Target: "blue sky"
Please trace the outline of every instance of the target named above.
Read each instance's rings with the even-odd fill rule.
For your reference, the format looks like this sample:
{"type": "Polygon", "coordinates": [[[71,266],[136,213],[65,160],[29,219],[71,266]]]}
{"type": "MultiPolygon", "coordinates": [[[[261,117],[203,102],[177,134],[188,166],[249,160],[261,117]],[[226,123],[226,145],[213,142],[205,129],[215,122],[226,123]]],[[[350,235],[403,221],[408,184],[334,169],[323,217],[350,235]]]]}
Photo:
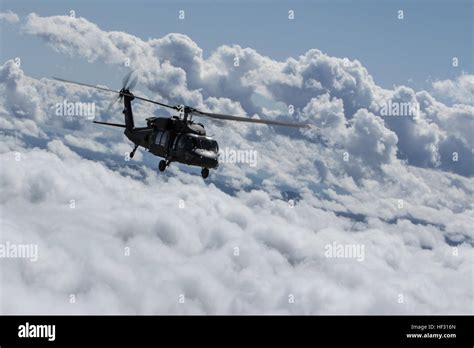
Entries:
{"type": "MultiPolygon", "coordinates": [[[[21,16],[34,12],[42,16],[68,14],[71,9],[76,10],[76,16],[82,16],[95,23],[104,30],[124,31],[145,39],[161,37],[171,32],[188,34],[204,51],[204,56],[208,56],[216,47],[225,44],[238,44],[244,47],[251,47],[263,54],[279,60],[297,56],[312,48],[317,48],[330,55],[360,60],[374,78],[376,83],[387,88],[403,84],[418,89],[429,88],[431,82],[440,79],[452,79],[463,72],[473,73],[472,55],[473,1],[298,1],[172,1],[63,1],[51,0],[42,2],[17,0],[2,0],[2,11],[11,10],[21,16]],[[177,18],[179,9],[186,10],[186,18],[183,22],[177,18]],[[453,68],[451,64],[453,56],[459,57],[459,68],[453,68]],[[287,19],[289,9],[295,10],[295,20],[291,21],[287,19]],[[404,20],[397,20],[397,13],[400,9],[404,11],[404,20]]],[[[38,78],[57,75],[110,84],[118,83],[123,72],[99,63],[90,64],[79,59],[69,58],[56,53],[37,38],[20,34],[17,26],[2,23],[0,61],[18,56],[22,58],[22,67],[30,75],[38,78]]]]}

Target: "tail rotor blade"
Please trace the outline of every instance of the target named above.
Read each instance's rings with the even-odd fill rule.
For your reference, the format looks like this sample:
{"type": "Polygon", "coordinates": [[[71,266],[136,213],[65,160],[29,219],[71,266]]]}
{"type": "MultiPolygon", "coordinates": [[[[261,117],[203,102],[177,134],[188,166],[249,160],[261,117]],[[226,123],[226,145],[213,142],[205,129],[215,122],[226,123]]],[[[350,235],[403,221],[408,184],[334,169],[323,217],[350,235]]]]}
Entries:
{"type": "Polygon", "coordinates": [[[116,98],[115,98],[109,102],[108,106],[106,110],[106,112],[108,112],[115,106],[118,101],[122,99],[122,96],[120,95],[116,98]]]}
{"type": "Polygon", "coordinates": [[[126,87],[129,82],[132,75],[134,71],[132,70],[130,70],[124,77],[122,80],[122,88],[126,89],[126,87]]]}
{"type": "Polygon", "coordinates": [[[131,80],[126,88],[127,89],[131,90],[134,89],[137,84],[138,80],[138,76],[134,76],[131,80]]]}
{"type": "Polygon", "coordinates": [[[136,85],[138,81],[138,77],[136,73],[135,75],[136,70],[132,70],[129,72],[124,76],[122,86],[123,88],[128,90],[133,89],[136,85]]]}

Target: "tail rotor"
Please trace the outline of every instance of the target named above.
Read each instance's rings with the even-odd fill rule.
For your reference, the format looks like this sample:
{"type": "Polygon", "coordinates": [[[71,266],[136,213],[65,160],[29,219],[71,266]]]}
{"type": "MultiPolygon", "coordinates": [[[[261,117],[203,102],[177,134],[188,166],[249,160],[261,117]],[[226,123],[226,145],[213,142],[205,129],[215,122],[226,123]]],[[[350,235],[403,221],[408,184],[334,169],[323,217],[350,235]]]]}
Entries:
{"type": "Polygon", "coordinates": [[[115,106],[118,101],[122,101],[124,92],[134,88],[137,84],[138,80],[138,75],[136,74],[136,70],[131,70],[123,77],[122,82],[122,87],[118,96],[118,97],[110,101],[106,110],[108,113],[115,106]]]}
{"type": "Polygon", "coordinates": [[[122,85],[122,89],[127,90],[133,89],[136,85],[138,81],[138,75],[134,72],[136,72],[136,70],[132,70],[124,76],[122,85]]]}

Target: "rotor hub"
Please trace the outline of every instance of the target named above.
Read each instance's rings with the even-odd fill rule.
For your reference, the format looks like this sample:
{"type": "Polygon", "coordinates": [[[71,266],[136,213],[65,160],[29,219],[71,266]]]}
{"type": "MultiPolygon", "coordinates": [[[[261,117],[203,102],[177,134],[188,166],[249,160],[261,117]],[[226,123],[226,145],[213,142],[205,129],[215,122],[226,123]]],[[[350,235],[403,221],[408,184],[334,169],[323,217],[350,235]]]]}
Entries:
{"type": "Polygon", "coordinates": [[[132,94],[129,89],[122,88],[120,91],[120,96],[122,97],[126,97],[130,99],[131,100],[135,99],[134,94],[133,96],[133,92],[132,94]]]}

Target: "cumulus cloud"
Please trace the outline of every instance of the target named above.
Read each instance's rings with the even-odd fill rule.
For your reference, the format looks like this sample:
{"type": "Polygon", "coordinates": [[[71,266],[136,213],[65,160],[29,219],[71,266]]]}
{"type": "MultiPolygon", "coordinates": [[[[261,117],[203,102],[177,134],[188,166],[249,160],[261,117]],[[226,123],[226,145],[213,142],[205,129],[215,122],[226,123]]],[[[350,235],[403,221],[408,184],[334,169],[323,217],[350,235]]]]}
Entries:
{"type": "Polygon", "coordinates": [[[37,120],[41,119],[43,116],[42,110],[39,104],[41,102],[36,90],[27,82],[28,78],[24,74],[17,63],[12,60],[8,60],[0,69],[0,81],[5,87],[5,92],[8,94],[6,100],[8,109],[17,117],[37,120]]]}
{"type": "Polygon", "coordinates": [[[20,19],[18,15],[10,10],[8,10],[4,12],[0,12],[0,21],[4,21],[8,23],[13,24],[18,23],[20,19]]]}
{"type": "MultiPolygon", "coordinates": [[[[426,118],[426,109],[412,89],[402,86],[394,90],[385,90],[376,85],[368,71],[359,61],[328,56],[315,48],[296,58],[290,58],[283,62],[275,61],[250,48],[243,48],[237,45],[219,47],[207,60],[203,58],[202,50],[188,36],[173,33],[157,39],[144,40],[123,32],[106,32],[84,18],[72,18],[65,16],[42,17],[31,13],[22,29],[27,33],[41,37],[58,51],[81,56],[89,60],[99,60],[113,64],[122,64],[125,59],[130,59],[133,68],[139,69],[141,82],[153,93],[166,100],[179,104],[186,104],[202,108],[208,108],[215,104],[215,98],[231,99],[239,104],[248,116],[259,114],[272,118],[295,119],[304,118],[315,123],[321,120],[313,113],[313,119],[309,118],[306,111],[313,104],[312,99],[326,95],[341,100],[345,120],[350,120],[359,109],[366,109],[378,116],[383,105],[388,103],[421,105],[417,117],[393,117],[384,121],[385,126],[397,134],[398,140],[397,156],[412,165],[450,170],[465,175],[472,175],[474,171],[466,166],[461,166],[446,157],[448,151],[466,154],[472,153],[472,149],[464,145],[465,141],[436,122],[441,116],[426,118]],[[281,107],[271,110],[254,101],[259,94],[276,105],[283,106],[284,110],[294,109],[294,113],[282,112],[281,107]]],[[[460,90],[466,101],[472,94],[470,86],[471,75],[464,75],[459,78],[455,89],[460,90]]],[[[305,134],[310,138],[314,138],[313,134],[305,134]]],[[[245,126],[241,125],[242,131],[246,131],[245,126]]]]}
{"type": "MultiPolygon", "coordinates": [[[[472,313],[472,298],[473,216],[472,209],[472,104],[463,101],[449,106],[426,91],[417,91],[401,86],[389,91],[378,87],[360,62],[329,56],[316,49],[280,62],[238,45],[222,46],[205,59],[201,48],[186,35],[172,34],[146,41],[124,32],[106,32],[86,19],[63,16],[43,17],[33,14],[28,16],[22,31],[40,37],[59,52],[119,65],[128,57],[146,90],[137,92],[173,103],[183,103],[217,112],[312,122],[322,127],[321,132],[218,123],[206,119],[206,129],[225,147],[256,150],[259,158],[256,166],[223,162],[205,184],[195,170],[173,164],[165,174],[156,173],[157,158],[140,151],[132,162],[124,155],[132,148],[118,129],[94,126],[88,120],[60,117],[53,111],[56,104],[65,100],[95,103],[100,119],[122,123],[120,112],[106,110],[111,96],[104,92],[30,77],[12,60],[0,66],[1,206],[2,241],[36,243],[39,247],[39,262],[14,259],[1,259],[2,292],[0,306],[1,313],[306,313],[472,313]],[[365,247],[364,259],[328,257],[327,247],[337,245],[365,247]],[[389,103],[420,105],[416,116],[384,116],[380,109],[389,103]],[[76,296],[76,304],[69,303],[71,293],[76,296]],[[399,304],[400,293],[406,301],[399,304]]],[[[152,105],[134,102],[135,115],[150,115],[157,112],[152,105]]]]}
{"type": "Polygon", "coordinates": [[[398,139],[395,133],[388,129],[384,125],[383,120],[368,112],[364,109],[360,109],[350,121],[352,125],[347,136],[346,145],[350,152],[361,159],[367,164],[379,168],[381,164],[394,162],[396,158],[397,145],[398,139]]]}
{"type": "MultiPolygon", "coordinates": [[[[90,61],[94,61],[98,58],[106,58],[108,63],[122,63],[126,55],[116,46],[127,47],[126,40],[121,40],[122,36],[112,32],[105,35],[96,24],[90,22],[83,18],[75,18],[68,16],[41,17],[34,13],[26,16],[26,22],[23,28],[24,33],[38,35],[47,41],[51,41],[53,48],[62,53],[73,55],[80,50],[82,56],[90,61]]],[[[125,36],[130,39],[133,36],[125,36]]]]}
{"type": "Polygon", "coordinates": [[[434,95],[441,100],[446,101],[450,101],[453,103],[465,104],[470,105],[474,105],[474,75],[466,74],[462,74],[454,80],[441,80],[433,82],[432,86],[434,95]]]}

